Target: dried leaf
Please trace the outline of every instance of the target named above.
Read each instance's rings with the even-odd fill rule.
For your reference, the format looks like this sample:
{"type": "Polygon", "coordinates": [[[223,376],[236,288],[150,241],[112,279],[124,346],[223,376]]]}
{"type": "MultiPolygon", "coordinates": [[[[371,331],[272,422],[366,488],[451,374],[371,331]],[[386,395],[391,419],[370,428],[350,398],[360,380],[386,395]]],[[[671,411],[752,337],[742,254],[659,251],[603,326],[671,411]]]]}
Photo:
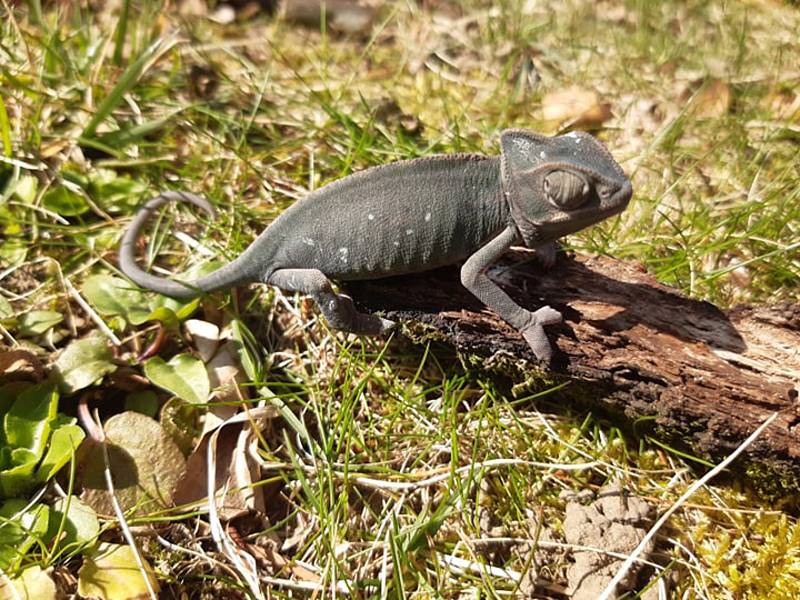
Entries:
{"type": "Polygon", "coordinates": [[[319,29],[324,15],[330,29],[334,31],[349,34],[368,34],[376,16],[375,10],[370,6],[361,5],[351,0],[295,0],[290,2],[283,2],[284,14],[286,21],[300,24],[315,29],[319,29]]]}
{"type": "Polygon", "coordinates": [[[696,93],[692,102],[691,109],[698,118],[719,118],[727,114],[730,110],[732,102],[731,88],[726,82],[716,79],[711,79],[696,93]]]}
{"type": "Polygon", "coordinates": [[[174,496],[176,504],[188,504],[207,499],[208,448],[211,443],[215,476],[215,491],[224,498],[217,500],[217,509],[221,519],[231,519],[245,510],[264,511],[263,488],[251,486],[260,477],[260,466],[251,459],[252,446],[259,442],[253,431],[251,423],[259,427],[264,420],[277,417],[278,413],[272,406],[253,409],[246,413],[238,413],[215,429],[205,434],[189,457],[185,475],[176,487],[174,496]]]}
{"type": "Polygon", "coordinates": [[[38,382],[43,378],[43,370],[41,362],[31,351],[19,349],[0,352],[0,380],[4,381],[13,380],[32,380],[38,382]]]}
{"type": "Polygon", "coordinates": [[[196,319],[189,319],[183,324],[186,331],[191,337],[194,345],[203,361],[207,363],[212,359],[218,348],[220,339],[220,330],[216,325],[207,321],[196,319]]]}
{"type": "Polygon", "coordinates": [[[775,89],[768,94],[763,103],[765,107],[772,112],[773,116],[777,119],[793,122],[800,122],[800,94],[790,89],[775,89]]]}
{"type": "Polygon", "coordinates": [[[596,91],[575,87],[547,94],[542,100],[541,116],[549,129],[554,130],[567,127],[582,128],[595,128],[600,126],[611,117],[610,104],[601,101],[596,91]]]}
{"type": "MultiPolygon", "coordinates": [[[[128,411],[111,417],[104,425],[107,440],[108,460],[114,483],[116,497],[124,511],[136,507],[139,514],[172,505],[172,493],[179,478],[183,476],[186,462],[179,448],[157,421],[139,413],[128,411]]],[[[84,489],[81,498],[99,514],[106,515],[114,514],[104,475],[105,462],[101,446],[95,446],[88,454],[81,468],[81,483],[84,489]]]]}
{"type": "Polygon", "coordinates": [[[238,358],[237,343],[229,339],[217,352],[207,365],[210,384],[214,391],[214,398],[220,402],[235,401],[247,396],[246,389],[238,389],[237,384],[245,381],[238,358]]]}

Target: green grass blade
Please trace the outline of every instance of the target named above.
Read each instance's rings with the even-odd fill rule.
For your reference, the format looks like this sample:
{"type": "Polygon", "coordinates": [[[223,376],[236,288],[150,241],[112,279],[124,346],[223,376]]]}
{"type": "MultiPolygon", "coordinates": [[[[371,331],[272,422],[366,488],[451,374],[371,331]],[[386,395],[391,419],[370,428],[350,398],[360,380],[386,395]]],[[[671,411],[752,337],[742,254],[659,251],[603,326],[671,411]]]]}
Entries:
{"type": "Polygon", "coordinates": [[[181,112],[183,107],[172,112],[165,117],[146,121],[138,125],[109,132],[95,138],[96,142],[105,146],[120,150],[150,135],[155,134],[163,129],[175,115],[181,112]]]}
{"type": "Polygon", "coordinates": [[[82,137],[87,138],[93,137],[99,124],[112,113],[117,106],[122,102],[124,95],[132,89],[141,75],[145,66],[163,47],[163,39],[157,39],[141,53],[137,60],[128,66],[112,89],[102,101],[82,133],[82,137]]]}
{"type": "Polygon", "coordinates": [[[12,154],[12,147],[10,131],[10,124],[6,108],[2,96],[0,96],[0,139],[3,145],[3,155],[10,158],[12,154]]]}
{"type": "Polygon", "coordinates": [[[123,2],[117,27],[115,31],[115,46],[112,60],[114,65],[118,66],[122,64],[122,59],[125,40],[127,36],[128,22],[130,4],[130,0],[124,0],[123,2]]]}

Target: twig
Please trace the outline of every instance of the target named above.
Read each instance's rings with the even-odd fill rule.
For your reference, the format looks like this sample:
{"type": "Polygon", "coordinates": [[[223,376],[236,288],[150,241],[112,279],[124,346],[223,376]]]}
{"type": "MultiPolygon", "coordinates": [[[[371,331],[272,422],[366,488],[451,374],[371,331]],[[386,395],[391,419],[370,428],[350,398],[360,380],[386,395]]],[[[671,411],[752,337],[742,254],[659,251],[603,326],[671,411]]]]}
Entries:
{"type": "Polygon", "coordinates": [[[658,531],[666,522],[683,504],[689,498],[701,487],[721,472],[741,454],[748,446],[754,442],[777,417],[779,413],[775,412],[748,437],[740,446],[718,465],[688,488],[684,493],[658,520],[651,528],[637,547],[626,560],[606,587],[598,600],[607,600],[615,591],[616,587],[625,576],[630,568],[658,531]]]}
{"type": "Polygon", "coordinates": [[[115,346],[119,346],[123,343],[120,340],[97,313],[86,301],[67,278],[64,278],[64,283],[71,297],[77,302],[90,318],[98,327],[104,335],[106,335],[115,346]]]}

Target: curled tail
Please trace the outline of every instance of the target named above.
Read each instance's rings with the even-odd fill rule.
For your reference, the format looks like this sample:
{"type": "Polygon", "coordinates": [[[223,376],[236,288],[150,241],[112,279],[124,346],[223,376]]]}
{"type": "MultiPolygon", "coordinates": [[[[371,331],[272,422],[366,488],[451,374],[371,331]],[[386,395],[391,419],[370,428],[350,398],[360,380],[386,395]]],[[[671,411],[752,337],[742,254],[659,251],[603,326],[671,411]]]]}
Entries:
{"type": "Polygon", "coordinates": [[[135,254],[136,242],[149,217],[160,207],[170,202],[177,201],[189,202],[204,210],[212,217],[216,217],[216,212],[209,201],[192,193],[170,191],[162,193],[145,203],[136,214],[122,238],[118,257],[120,270],[139,286],[178,299],[191,299],[204,293],[231,287],[244,282],[252,281],[253,278],[238,259],[197,280],[188,282],[179,282],[149,274],[136,263],[135,254]]]}

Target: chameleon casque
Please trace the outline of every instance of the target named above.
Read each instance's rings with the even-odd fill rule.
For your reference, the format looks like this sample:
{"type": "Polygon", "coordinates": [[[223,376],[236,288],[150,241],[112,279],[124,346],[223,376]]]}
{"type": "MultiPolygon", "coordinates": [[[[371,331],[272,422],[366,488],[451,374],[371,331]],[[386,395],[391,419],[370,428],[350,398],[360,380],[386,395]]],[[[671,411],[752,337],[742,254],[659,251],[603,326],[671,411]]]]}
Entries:
{"type": "Polygon", "coordinates": [[[542,326],[561,322],[561,314],[547,305],[532,312],[519,306],[487,276],[485,271],[509,246],[522,244],[538,250],[546,262],[554,262],[554,240],[624,211],[632,195],[631,183],[604,145],[587,133],[575,132],[551,138],[527,130],[512,129],[501,132],[501,156],[464,154],[440,155],[392,163],[356,173],[316,190],[287,209],[235,260],[206,276],[192,282],[179,282],[151,275],[136,264],[135,244],[150,214],[169,201],[187,201],[215,215],[209,201],[189,193],[166,192],[144,203],[121,240],[119,268],[138,285],[171,297],[187,298],[249,282],[265,283],[312,296],[333,329],[378,336],[390,330],[395,323],[378,316],[359,312],[349,297],[334,290],[331,281],[372,279],[424,271],[463,261],[460,280],[467,289],[522,334],[539,360],[550,361],[552,351],[542,326]]]}

